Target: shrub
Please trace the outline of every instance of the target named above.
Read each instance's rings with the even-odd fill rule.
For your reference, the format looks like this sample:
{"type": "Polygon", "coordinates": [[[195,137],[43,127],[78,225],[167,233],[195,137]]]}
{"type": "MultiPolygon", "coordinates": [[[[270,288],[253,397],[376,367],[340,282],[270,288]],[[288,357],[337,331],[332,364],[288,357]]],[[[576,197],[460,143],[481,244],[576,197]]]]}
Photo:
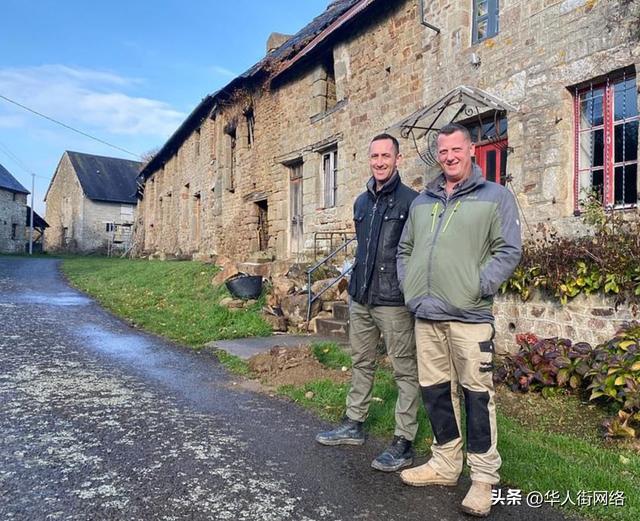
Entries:
{"type": "Polygon", "coordinates": [[[607,436],[636,436],[635,424],[640,424],[640,324],[634,323],[623,326],[611,340],[594,348],[583,342],[573,344],[570,340],[557,338],[541,339],[530,333],[516,336],[520,348],[517,354],[505,356],[503,365],[495,372],[496,380],[508,385],[515,391],[541,390],[543,394],[551,394],[560,388],[587,393],[588,398],[611,407],[618,414],[606,421],[607,436]]]}

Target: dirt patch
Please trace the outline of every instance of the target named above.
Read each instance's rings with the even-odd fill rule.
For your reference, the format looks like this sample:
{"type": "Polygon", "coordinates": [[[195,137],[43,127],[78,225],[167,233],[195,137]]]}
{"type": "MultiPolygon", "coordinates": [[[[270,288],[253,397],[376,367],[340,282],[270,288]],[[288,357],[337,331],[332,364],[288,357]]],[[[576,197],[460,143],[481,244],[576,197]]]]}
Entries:
{"type": "Polygon", "coordinates": [[[502,384],[496,387],[496,398],[498,409],[508,416],[529,429],[562,434],[568,434],[583,438],[600,439],[602,435],[602,423],[607,417],[606,411],[594,404],[582,402],[579,397],[571,394],[563,394],[546,398],[540,393],[535,392],[523,393],[513,392],[502,384]]]}
{"type": "Polygon", "coordinates": [[[249,359],[250,370],[259,378],[262,384],[268,387],[275,388],[285,385],[301,386],[312,381],[326,379],[341,383],[350,380],[351,370],[343,371],[330,369],[322,365],[314,356],[309,346],[291,347],[275,346],[269,352],[256,355],[249,359]]]}
{"type": "Polygon", "coordinates": [[[626,449],[640,453],[640,439],[603,438],[604,430],[602,424],[611,414],[598,405],[582,400],[577,395],[566,393],[546,398],[537,392],[521,393],[512,391],[503,384],[496,387],[496,401],[498,409],[507,416],[515,420],[529,430],[549,432],[573,436],[581,439],[594,441],[618,449],[626,449]]]}

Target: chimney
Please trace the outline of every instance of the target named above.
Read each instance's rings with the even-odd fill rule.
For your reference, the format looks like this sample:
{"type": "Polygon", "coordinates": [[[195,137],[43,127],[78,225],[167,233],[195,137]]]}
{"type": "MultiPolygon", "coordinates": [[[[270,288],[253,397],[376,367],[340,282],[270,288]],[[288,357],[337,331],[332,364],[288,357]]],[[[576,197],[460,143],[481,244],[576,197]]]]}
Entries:
{"type": "Polygon", "coordinates": [[[267,41],[266,49],[268,54],[275,50],[285,43],[286,41],[290,39],[292,35],[288,35],[280,33],[272,32],[267,41]]]}

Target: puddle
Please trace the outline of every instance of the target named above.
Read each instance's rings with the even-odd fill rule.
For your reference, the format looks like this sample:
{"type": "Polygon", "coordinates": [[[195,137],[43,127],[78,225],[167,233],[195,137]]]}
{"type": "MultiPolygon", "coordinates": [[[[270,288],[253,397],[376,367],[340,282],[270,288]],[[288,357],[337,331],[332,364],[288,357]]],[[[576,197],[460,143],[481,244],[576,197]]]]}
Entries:
{"type": "Polygon", "coordinates": [[[88,325],[80,328],[78,332],[91,346],[104,352],[128,359],[140,359],[147,358],[151,353],[150,342],[140,335],[130,335],[114,333],[106,329],[96,325],[88,325]]]}
{"type": "Polygon", "coordinates": [[[62,292],[60,293],[18,293],[12,300],[19,303],[37,304],[57,306],[81,306],[91,303],[91,299],[74,293],[66,292],[62,292]]]}

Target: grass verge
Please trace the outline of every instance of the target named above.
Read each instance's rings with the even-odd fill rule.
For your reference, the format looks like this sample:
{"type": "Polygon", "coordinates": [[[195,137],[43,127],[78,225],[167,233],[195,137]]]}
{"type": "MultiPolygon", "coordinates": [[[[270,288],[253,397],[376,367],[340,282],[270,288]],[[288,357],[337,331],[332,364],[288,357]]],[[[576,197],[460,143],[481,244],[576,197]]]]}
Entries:
{"type": "MultiPolygon", "coordinates": [[[[628,449],[606,445],[601,441],[594,441],[593,437],[553,433],[545,429],[545,422],[541,421],[538,428],[526,428],[499,412],[498,416],[499,448],[503,461],[501,476],[504,484],[523,490],[523,502],[528,492],[540,492],[547,495],[547,503],[553,503],[558,496],[557,507],[569,495],[574,504],[567,501],[563,509],[587,517],[606,520],[633,521],[640,519],[640,455],[628,449]],[[624,495],[624,506],[616,506],[601,504],[585,504],[598,490],[612,495],[619,491],[624,495]]],[[[349,384],[340,384],[327,380],[309,383],[301,387],[283,386],[278,391],[299,403],[316,411],[323,418],[336,422],[343,416],[349,384]],[[311,399],[304,396],[309,390],[314,394],[311,399]]],[[[390,438],[394,428],[394,409],[397,393],[391,372],[385,368],[377,370],[370,413],[365,425],[370,433],[390,438]]],[[[313,346],[313,351],[321,362],[331,367],[350,366],[348,356],[337,345],[324,343],[313,346]]],[[[419,453],[428,454],[432,434],[421,406],[416,448],[419,453]]],[[[546,410],[538,410],[537,414],[543,418],[546,410]]]]}
{"type": "Polygon", "coordinates": [[[270,335],[272,328],[260,317],[260,310],[263,304],[262,299],[249,309],[233,311],[219,305],[220,300],[229,295],[225,286],[212,287],[211,280],[218,269],[214,266],[197,262],[166,262],[98,257],[63,258],[61,269],[72,285],[95,298],[106,308],[116,314],[129,320],[139,327],[193,347],[200,347],[207,342],[214,340],[270,335]]]}

